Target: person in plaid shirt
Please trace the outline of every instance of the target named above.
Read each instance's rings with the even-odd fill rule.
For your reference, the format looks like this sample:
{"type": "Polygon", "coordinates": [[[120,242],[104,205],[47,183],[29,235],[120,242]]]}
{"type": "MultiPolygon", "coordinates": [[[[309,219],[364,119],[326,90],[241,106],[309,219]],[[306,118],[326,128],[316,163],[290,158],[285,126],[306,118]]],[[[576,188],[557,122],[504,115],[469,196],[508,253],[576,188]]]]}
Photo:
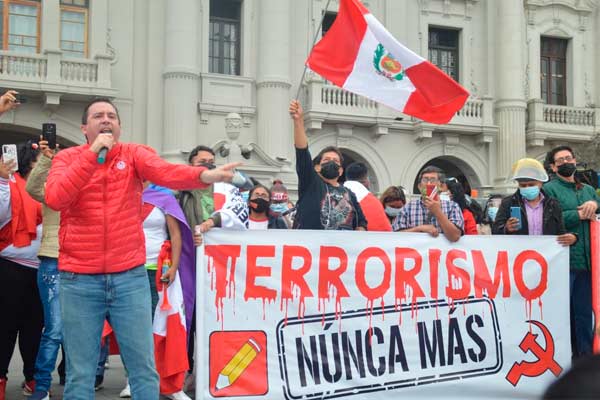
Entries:
{"type": "MultiPolygon", "coordinates": [[[[432,199],[425,195],[424,197],[411,201],[402,208],[400,213],[393,222],[392,226],[394,231],[415,232],[429,233],[432,236],[437,237],[441,231],[450,242],[457,242],[463,233],[464,221],[460,208],[455,202],[446,200],[432,199]]],[[[430,166],[423,169],[419,176],[419,189],[424,193],[427,184],[434,184],[439,187],[444,177],[444,172],[435,166],[430,166]]]]}

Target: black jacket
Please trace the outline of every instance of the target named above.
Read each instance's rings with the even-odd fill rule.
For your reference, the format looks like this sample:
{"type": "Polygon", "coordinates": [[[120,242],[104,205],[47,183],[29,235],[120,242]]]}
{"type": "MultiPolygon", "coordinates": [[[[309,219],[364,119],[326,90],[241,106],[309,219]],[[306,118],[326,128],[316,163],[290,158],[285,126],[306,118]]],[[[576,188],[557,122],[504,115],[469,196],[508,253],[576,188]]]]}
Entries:
{"type": "Polygon", "coordinates": [[[277,217],[270,215],[268,217],[268,229],[288,229],[287,225],[285,221],[282,217],[278,216],[277,217]]]}
{"type": "MultiPolygon", "coordinates": [[[[507,234],[528,235],[528,225],[527,214],[523,200],[518,189],[514,194],[503,199],[499,208],[494,222],[492,228],[492,234],[507,234]],[[520,207],[522,217],[521,230],[511,233],[505,231],[505,225],[507,221],[511,216],[511,207],[520,207]]],[[[542,231],[544,235],[561,235],[567,233],[564,224],[562,216],[562,210],[559,203],[556,199],[545,194],[542,189],[541,193],[544,193],[543,208],[543,216],[542,231]]]]}

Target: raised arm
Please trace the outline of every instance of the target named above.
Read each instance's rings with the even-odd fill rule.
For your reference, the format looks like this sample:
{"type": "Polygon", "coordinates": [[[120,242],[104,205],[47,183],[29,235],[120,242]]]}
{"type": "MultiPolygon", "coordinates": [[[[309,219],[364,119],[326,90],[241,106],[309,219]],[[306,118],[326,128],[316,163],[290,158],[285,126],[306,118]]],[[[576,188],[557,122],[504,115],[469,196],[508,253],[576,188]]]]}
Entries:
{"type": "Polygon", "coordinates": [[[26,190],[32,198],[39,202],[45,202],[45,186],[49,171],[52,165],[52,160],[55,152],[48,148],[47,141],[40,141],[40,146],[42,154],[28,177],[26,185],[26,190]]]}
{"type": "Polygon", "coordinates": [[[304,118],[302,106],[298,100],[292,100],[289,107],[289,112],[293,120],[294,126],[294,144],[296,148],[301,149],[306,149],[308,146],[308,140],[305,129],[304,124],[304,118]]]}

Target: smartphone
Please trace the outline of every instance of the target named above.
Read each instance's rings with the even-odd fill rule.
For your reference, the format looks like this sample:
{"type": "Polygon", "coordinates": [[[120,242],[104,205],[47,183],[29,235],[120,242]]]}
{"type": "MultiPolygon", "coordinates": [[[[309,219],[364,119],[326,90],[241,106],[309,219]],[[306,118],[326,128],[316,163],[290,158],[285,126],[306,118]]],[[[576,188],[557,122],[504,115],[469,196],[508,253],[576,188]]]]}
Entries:
{"type": "Polygon", "coordinates": [[[519,222],[517,229],[521,229],[522,225],[522,219],[521,208],[519,207],[511,207],[511,218],[516,218],[519,222]]]}
{"type": "Polygon", "coordinates": [[[160,281],[164,283],[168,283],[169,282],[169,278],[163,278],[164,275],[168,272],[169,268],[169,266],[167,265],[163,265],[162,270],[162,274],[160,280],[160,281]]]}
{"type": "Polygon", "coordinates": [[[4,163],[14,159],[15,165],[13,172],[18,170],[18,165],[17,148],[15,144],[4,144],[6,145],[2,145],[2,159],[4,163]]]}
{"type": "Polygon", "coordinates": [[[439,195],[438,194],[438,189],[437,185],[433,184],[427,184],[426,187],[426,196],[433,200],[438,200],[439,195]]]}
{"type": "Polygon", "coordinates": [[[56,124],[52,123],[43,123],[42,128],[42,133],[43,139],[47,141],[48,143],[48,147],[53,150],[56,148],[56,124]]]}
{"type": "Polygon", "coordinates": [[[16,94],[14,95],[15,99],[15,102],[18,103],[22,104],[27,103],[28,100],[27,97],[24,96],[20,94],[16,94]]]}

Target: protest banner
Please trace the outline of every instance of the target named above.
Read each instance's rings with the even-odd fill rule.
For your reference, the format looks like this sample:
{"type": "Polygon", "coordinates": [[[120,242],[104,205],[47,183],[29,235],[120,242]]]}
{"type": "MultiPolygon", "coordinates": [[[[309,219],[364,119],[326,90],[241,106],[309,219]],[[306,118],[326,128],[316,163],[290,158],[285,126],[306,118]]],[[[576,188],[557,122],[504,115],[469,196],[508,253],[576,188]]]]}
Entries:
{"type": "Polygon", "coordinates": [[[505,398],[536,399],[570,364],[568,249],[558,245],[554,236],[465,236],[456,244],[424,234],[403,233],[302,231],[235,231],[213,230],[206,234],[197,270],[197,399],[242,396],[249,399],[321,399],[344,398],[364,399],[403,398],[505,398]]]}

